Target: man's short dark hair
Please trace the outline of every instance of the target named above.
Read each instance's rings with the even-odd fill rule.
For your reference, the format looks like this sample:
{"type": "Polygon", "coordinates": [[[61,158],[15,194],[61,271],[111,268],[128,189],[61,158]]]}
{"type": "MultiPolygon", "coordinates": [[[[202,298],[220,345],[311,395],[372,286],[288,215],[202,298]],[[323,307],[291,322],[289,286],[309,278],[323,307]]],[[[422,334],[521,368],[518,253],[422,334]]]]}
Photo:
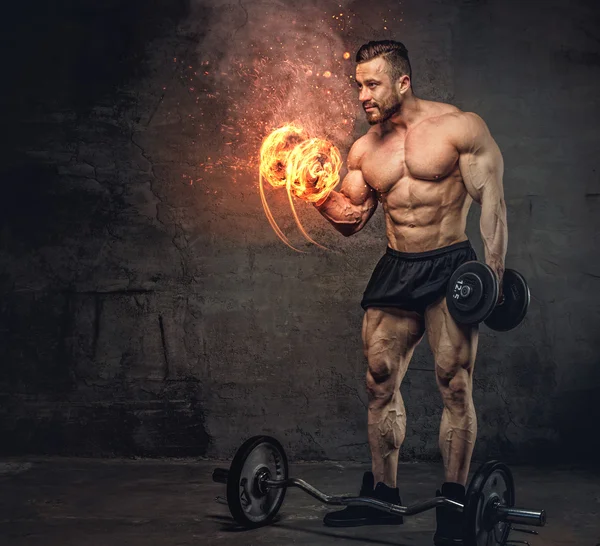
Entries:
{"type": "Polygon", "coordinates": [[[401,76],[406,75],[412,78],[412,73],[407,48],[400,42],[389,40],[382,40],[380,41],[371,41],[361,46],[356,55],[356,62],[360,64],[371,60],[378,57],[383,57],[387,62],[389,68],[388,73],[393,82],[397,81],[401,76]]]}

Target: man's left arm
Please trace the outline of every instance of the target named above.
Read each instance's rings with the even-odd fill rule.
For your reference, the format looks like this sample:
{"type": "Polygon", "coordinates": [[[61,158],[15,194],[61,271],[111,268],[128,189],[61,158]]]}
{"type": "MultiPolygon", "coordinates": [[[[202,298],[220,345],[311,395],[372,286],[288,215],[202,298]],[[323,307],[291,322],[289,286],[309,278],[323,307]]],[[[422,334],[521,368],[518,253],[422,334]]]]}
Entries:
{"type": "Polygon", "coordinates": [[[495,272],[499,281],[501,290],[508,239],[506,208],[502,181],[504,168],[502,155],[486,124],[478,115],[471,113],[460,114],[460,129],[457,134],[457,148],[459,152],[459,166],[465,186],[470,196],[481,205],[480,228],[485,254],[485,261],[495,272]]]}

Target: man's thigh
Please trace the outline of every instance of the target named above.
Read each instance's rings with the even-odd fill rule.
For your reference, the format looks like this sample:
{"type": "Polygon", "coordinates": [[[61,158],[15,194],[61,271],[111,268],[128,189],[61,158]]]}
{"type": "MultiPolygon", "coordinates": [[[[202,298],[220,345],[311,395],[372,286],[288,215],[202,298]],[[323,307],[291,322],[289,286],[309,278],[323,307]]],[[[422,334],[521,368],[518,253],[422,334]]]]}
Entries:
{"type": "Polygon", "coordinates": [[[464,325],[456,323],[448,311],[446,298],[442,297],[425,310],[425,326],[430,346],[435,360],[436,368],[451,372],[458,368],[466,368],[471,372],[475,361],[478,343],[478,326],[464,325]]]}
{"type": "Polygon", "coordinates": [[[415,348],[423,337],[425,330],[425,320],[423,315],[413,311],[409,311],[397,308],[373,308],[366,309],[363,320],[362,335],[364,351],[369,363],[369,367],[373,368],[379,363],[396,368],[402,361],[407,364],[415,348]]]}

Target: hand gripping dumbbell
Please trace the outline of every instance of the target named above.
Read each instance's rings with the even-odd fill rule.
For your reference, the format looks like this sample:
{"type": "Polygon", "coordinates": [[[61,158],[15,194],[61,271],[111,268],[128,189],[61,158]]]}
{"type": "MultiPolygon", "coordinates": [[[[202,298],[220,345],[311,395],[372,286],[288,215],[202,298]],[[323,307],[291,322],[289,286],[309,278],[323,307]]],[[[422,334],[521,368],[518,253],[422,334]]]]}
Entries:
{"type": "Polygon", "coordinates": [[[499,292],[498,281],[492,269],[484,263],[477,261],[471,261],[463,264],[454,272],[447,286],[446,299],[449,312],[456,322],[463,324],[477,324],[482,321],[490,328],[497,331],[508,331],[519,325],[525,317],[530,301],[530,293],[528,285],[524,277],[514,269],[506,269],[503,276],[502,285],[503,300],[497,304],[499,292]]]}

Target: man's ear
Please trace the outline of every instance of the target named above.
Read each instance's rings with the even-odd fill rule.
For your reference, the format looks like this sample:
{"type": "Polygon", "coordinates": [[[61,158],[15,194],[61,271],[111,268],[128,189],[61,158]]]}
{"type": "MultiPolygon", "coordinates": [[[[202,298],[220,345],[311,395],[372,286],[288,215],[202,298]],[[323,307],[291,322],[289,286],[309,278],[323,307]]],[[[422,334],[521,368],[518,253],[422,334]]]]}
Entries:
{"type": "Polygon", "coordinates": [[[397,89],[400,94],[404,94],[410,88],[411,82],[410,77],[407,75],[402,75],[397,81],[396,86],[397,84],[397,89]]]}

